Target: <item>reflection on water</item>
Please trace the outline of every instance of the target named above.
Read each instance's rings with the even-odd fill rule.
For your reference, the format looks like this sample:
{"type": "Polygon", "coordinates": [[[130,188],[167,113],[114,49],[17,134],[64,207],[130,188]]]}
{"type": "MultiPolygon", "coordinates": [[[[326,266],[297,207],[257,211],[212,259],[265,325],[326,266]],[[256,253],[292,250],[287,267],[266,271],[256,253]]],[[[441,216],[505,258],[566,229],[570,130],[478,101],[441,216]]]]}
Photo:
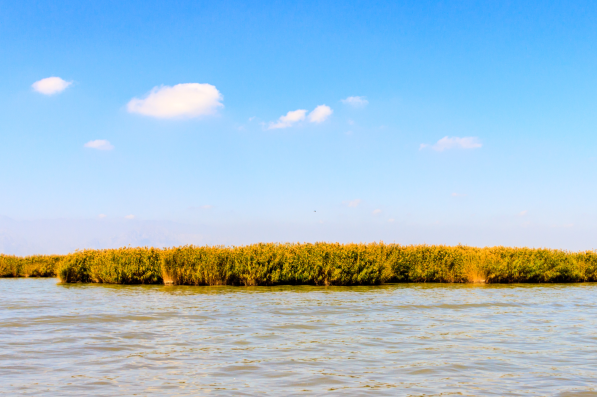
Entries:
{"type": "Polygon", "coordinates": [[[389,285],[373,287],[215,287],[56,285],[56,280],[24,279],[0,279],[0,393],[8,395],[201,395],[205,394],[240,395],[293,395],[297,394],[380,395],[597,395],[597,288],[596,284],[495,286],[477,285],[389,285]]]}

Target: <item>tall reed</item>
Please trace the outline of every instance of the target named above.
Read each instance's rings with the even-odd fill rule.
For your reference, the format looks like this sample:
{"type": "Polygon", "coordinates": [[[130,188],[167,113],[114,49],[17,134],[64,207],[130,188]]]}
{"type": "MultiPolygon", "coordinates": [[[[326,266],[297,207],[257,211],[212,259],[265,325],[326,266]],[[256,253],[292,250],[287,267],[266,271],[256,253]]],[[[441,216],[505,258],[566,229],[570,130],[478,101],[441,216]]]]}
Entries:
{"type": "Polygon", "coordinates": [[[465,246],[402,245],[378,243],[363,244],[315,243],[293,244],[261,243],[244,246],[187,246],[161,249],[151,248],[128,248],[78,251],[64,256],[40,256],[20,257],[0,255],[0,276],[8,277],[39,276],[58,276],[64,283],[85,282],[137,284],[219,285],[297,285],[301,284],[320,285],[371,285],[392,282],[442,282],[455,283],[474,282],[497,283],[517,283],[574,282],[597,281],[597,251],[571,252],[559,250],[499,247],[480,248],[465,246]]]}
{"type": "Polygon", "coordinates": [[[0,277],[55,277],[59,264],[63,257],[58,255],[40,255],[21,257],[0,254],[0,277]]]}
{"type": "Polygon", "coordinates": [[[58,277],[65,283],[81,282],[112,283],[119,284],[163,284],[161,258],[161,251],[156,248],[128,248],[97,250],[82,250],[68,255],[64,258],[58,271],[58,277]]]}

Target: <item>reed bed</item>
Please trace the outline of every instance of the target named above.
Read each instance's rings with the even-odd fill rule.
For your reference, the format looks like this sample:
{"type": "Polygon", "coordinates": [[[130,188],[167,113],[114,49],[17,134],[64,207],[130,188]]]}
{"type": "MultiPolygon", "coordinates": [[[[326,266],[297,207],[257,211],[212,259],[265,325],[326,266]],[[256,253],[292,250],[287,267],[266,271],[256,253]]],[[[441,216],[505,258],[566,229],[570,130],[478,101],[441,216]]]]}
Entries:
{"type": "Polygon", "coordinates": [[[115,284],[163,284],[161,260],[161,250],[153,248],[121,248],[119,249],[93,250],[78,251],[63,258],[57,274],[61,281],[69,283],[80,282],[110,283],[115,284]]]}
{"type": "Polygon", "coordinates": [[[0,277],[56,277],[59,265],[63,257],[58,255],[40,255],[21,257],[0,254],[0,277]]]}
{"type": "Polygon", "coordinates": [[[511,283],[597,282],[597,251],[571,252],[559,250],[499,247],[478,248],[465,246],[419,245],[404,246],[384,243],[358,244],[321,243],[288,244],[262,243],[235,247],[213,246],[187,246],[161,249],[145,247],[79,251],[65,256],[34,256],[21,258],[12,256],[0,255],[0,276],[9,277],[37,276],[46,277],[58,276],[65,283],[87,282],[129,284],[226,285],[373,285],[392,282],[511,283]]]}

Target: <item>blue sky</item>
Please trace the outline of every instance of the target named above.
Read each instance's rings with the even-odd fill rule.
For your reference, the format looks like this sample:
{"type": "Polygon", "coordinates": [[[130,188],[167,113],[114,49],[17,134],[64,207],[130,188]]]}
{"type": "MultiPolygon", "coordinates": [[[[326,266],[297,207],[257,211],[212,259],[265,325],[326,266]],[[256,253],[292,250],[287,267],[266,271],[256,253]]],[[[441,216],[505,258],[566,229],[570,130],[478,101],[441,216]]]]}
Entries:
{"type": "Polygon", "coordinates": [[[289,2],[107,1],[25,1],[0,1],[0,182],[0,251],[8,253],[65,252],[78,248],[147,244],[242,244],[260,241],[392,241],[403,243],[545,246],[578,250],[596,248],[597,151],[596,6],[593,2],[481,2],[469,1],[289,2]],[[46,82],[33,85],[51,76],[62,80],[46,82]],[[299,109],[285,122],[279,118],[299,109]]]}

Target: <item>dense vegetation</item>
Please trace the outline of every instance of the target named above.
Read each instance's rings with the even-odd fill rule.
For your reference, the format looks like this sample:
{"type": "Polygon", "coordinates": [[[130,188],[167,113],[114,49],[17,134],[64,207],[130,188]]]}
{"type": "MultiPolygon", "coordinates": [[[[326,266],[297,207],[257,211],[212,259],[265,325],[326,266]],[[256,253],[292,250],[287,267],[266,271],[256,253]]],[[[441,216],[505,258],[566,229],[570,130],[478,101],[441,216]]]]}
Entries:
{"type": "Polygon", "coordinates": [[[20,257],[0,254],[0,277],[55,277],[57,274],[59,264],[64,257],[56,255],[40,255],[24,257],[20,257]]]}
{"type": "Polygon", "coordinates": [[[503,247],[481,248],[462,246],[406,246],[378,243],[366,244],[310,243],[300,244],[279,244],[269,243],[235,247],[202,247],[188,246],[164,249],[148,248],[128,248],[78,251],[64,256],[41,256],[19,257],[0,255],[0,276],[9,277],[37,276],[46,277],[58,276],[64,283],[87,282],[132,284],[223,285],[268,285],[291,284],[333,285],[369,285],[387,282],[485,282],[489,283],[544,282],[576,282],[597,281],[597,251],[575,252],[547,249],[511,248],[503,247]]]}

